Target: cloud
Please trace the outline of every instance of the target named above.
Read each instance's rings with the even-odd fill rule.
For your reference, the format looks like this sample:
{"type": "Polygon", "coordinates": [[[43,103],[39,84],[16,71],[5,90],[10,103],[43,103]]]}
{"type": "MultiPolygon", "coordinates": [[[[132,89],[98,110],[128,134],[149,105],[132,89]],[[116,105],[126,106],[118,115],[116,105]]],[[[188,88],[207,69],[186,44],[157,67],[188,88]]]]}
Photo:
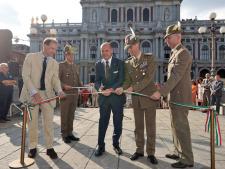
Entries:
{"type": "Polygon", "coordinates": [[[212,12],[216,12],[218,17],[216,18],[219,19],[224,19],[225,17],[224,11],[225,9],[224,5],[220,5],[223,4],[224,4],[224,0],[213,0],[209,1],[203,0],[184,0],[181,4],[181,19],[194,18],[195,18],[196,15],[198,19],[209,19],[209,14],[212,12]]]}
{"type": "Polygon", "coordinates": [[[11,25],[15,26],[19,24],[19,22],[18,13],[16,9],[9,4],[5,3],[0,3],[0,19],[1,25],[11,25]]]}

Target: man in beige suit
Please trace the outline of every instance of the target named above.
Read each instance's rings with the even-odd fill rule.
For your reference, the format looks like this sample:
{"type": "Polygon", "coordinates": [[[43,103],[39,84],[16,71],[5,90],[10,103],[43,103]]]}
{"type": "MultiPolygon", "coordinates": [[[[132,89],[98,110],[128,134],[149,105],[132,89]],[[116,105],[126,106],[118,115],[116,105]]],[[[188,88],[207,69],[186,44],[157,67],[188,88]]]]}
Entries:
{"type": "MultiPolygon", "coordinates": [[[[36,53],[31,53],[27,55],[24,62],[22,71],[22,75],[24,83],[20,99],[23,102],[39,102],[47,98],[55,97],[55,92],[57,92],[59,96],[63,96],[64,93],[62,91],[58,74],[59,69],[58,64],[53,57],[55,56],[57,47],[57,43],[56,39],[52,38],[46,38],[43,43],[43,51],[36,53]]],[[[56,104],[56,101],[50,101],[52,102],[42,104],[39,106],[35,106],[31,111],[32,119],[29,123],[28,127],[29,131],[29,146],[30,150],[28,156],[33,159],[36,156],[38,140],[38,120],[39,108],[42,112],[43,120],[44,134],[48,156],[53,159],[57,158],[57,154],[53,148],[53,133],[54,135],[53,126],[53,118],[54,108],[56,104]]]]}
{"type": "MultiPolygon", "coordinates": [[[[123,85],[123,89],[121,88],[116,89],[117,94],[121,94],[124,88],[125,89],[130,92],[138,92],[147,95],[153,94],[156,89],[154,82],[154,77],[156,68],[156,64],[155,57],[150,53],[142,53],[140,49],[140,44],[138,38],[134,35],[130,34],[125,37],[125,49],[127,49],[131,57],[125,61],[125,79],[123,85]]],[[[146,146],[146,151],[148,155],[148,160],[153,164],[157,164],[158,162],[155,156],[155,151],[156,129],[156,104],[157,102],[148,98],[140,96],[132,95],[132,105],[134,113],[135,127],[135,132],[136,150],[134,154],[129,158],[132,160],[136,160],[140,157],[144,156],[144,147],[145,143],[144,130],[144,124],[146,124],[147,141],[146,146]]]]}
{"type": "Polygon", "coordinates": [[[79,69],[78,65],[74,64],[74,56],[75,50],[72,46],[68,45],[64,46],[64,51],[65,61],[59,64],[59,76],[63,90],[66,94],[71,94],[73,95],[68,95],[66,98],[61,100],[61,106],[60,104],[61,112],[61,132],[63,140],[66,143],[71,143],[71,141],[79,141],[79,138],[74,136],[72,132],[73,132],[73,128],[74,114],[77,106],[78,96],[78,89],[74,89],[73,87],[81,87],[82,85],[79,75],[79,69]]]}
{"type": "Polygon", "coordinates": [[[192,150],[190,129],[188,119],[188,108],[179,106],[172,104],[172,102],[187,104],[191,104],[192,100],[191,83],[191,79],[190,75],[192,62],[192,56],[188,51],[181,43],[181,29],[179,21],[178,24],[168,26],[165,37],[165,41],[172,51],[169,61],[168,68],[168,79],[164,86],[158,91],[154,93],[151,97],[153,99],[160,99],[161,96],[166,97],[169,93],[168,100],[169,98],[169,103],[171,114],[171,123],[173,139],[174,147],[175,149],[173,154],[166,154],[166,157],[171,159],[178,160],[178,162],[172,164],[172,167],[176,168],[180,168],[193,167],[194,163],[193,154],[192,150]]]}

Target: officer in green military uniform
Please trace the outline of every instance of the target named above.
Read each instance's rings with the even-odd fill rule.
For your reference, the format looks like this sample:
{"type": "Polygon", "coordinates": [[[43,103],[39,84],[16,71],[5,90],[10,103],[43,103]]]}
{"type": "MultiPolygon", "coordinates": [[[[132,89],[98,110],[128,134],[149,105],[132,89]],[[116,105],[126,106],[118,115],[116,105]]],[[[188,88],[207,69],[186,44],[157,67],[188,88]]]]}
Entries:
{"type": "Polygon", "coordinates": [[[191,79],[191,75],[190,77],[192,62],[192,57],[188,50],[181,44],[181,26],[179,22],[177,24],[171,25],[167,27],[166,34],[164,38],[166,43],[172,50],[168,65],[168,78],[166,83],[162,87],[159,91],[155,92],[151,97],[153,99],[159,99],[161,96],[166,97],[168,94],[168,98],[171,114],[171,123],[173,139],[174,147],[174,152],[171,154],[166,154],[166,157],[171,159],[178,160],[178,162],[172,164],[172,167],[176,168],[180,168],[193,167],[194,163],[193,154],[192,150],[190,129],[188,119],[188,108],[179,106],[172,104],[174,102],[186,104],[192,104],[191,79]]]}
{"type": "Polygon", "coordinates": [[[71,94],[73,95],[68,95],[66,98],[61,100],[61,132],[63,140],[65,143],[69,143],[72,141],[79,141],[79,138],[75,137],[72,132],[73,132],[73,126],[74,114],[77,106],[78,96],[78,89],[74,89],[73,87],[78,87],[82,86],[82,84],[79,77],[79,69],[78,65],[74,64],[74,58],[75,48],[69,45],[64,46],[64,51],[65,61],[59,64],[59,76],[61,83],[63,91],[67,94],[71,94]]]}
{"type": "MultiPolygon", "coordinates": [[[[138,92],[149,96],[155,92],[156,88],[154,82],[154,78],[156,67],[156,63],[155,59],[153,55],[149,53],[149,54],[142,53],[140,50],[140,46],[139,41],[131,28],[132,34],[125,36],[125,48],[131,56],[130,58],[126,60],[125,65],[125,80],[123,84],[123,88],[118,88],[116,91],[117,94],[121,94],[125,90],[128,92],[138,92]]],[[[134,95],[132,95],[132,104],[134,113],[135,127],[135,131],[136,151],[130,158],[131,160],[135,160],[144,155],[144,147],[145,143],[144,132],[144,122],[146,125],[147,141],[146,150],[148,157],[149,161],[153,164],[157,164],[158,162],[154,155],[155,153],[156,128],[156,106],[157,102],[145,97],[134,95]]]]}

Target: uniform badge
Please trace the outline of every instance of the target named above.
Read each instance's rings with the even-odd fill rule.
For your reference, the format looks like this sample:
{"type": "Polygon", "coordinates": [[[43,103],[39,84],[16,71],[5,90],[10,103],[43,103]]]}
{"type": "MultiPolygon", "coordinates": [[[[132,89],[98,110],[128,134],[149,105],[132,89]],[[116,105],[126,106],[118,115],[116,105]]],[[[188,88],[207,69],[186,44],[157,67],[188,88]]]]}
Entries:
{"type": "Polygon", "coordinates": [[[141,69],[143,69],[147,67],[148,66],[147,61],[144,61],[140,66],[141,69]]]}

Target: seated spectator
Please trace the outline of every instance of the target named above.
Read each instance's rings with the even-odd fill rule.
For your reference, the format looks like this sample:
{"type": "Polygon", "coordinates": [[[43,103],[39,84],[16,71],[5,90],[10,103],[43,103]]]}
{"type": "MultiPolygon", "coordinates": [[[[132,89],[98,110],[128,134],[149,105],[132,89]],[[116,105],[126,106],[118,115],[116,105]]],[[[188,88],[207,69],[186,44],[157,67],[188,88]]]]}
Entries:
{"type": "Polygon", "coordinates": [[[17,84],[16,83],[16,82],[9,73],[9,68],[7,63],[1,63],[0,66],[0,123],[3,123],[7,121],[9,121],[11,120],[7,118],[7,115],[12,101],[13,95],[13,85],[17,84]]]}

